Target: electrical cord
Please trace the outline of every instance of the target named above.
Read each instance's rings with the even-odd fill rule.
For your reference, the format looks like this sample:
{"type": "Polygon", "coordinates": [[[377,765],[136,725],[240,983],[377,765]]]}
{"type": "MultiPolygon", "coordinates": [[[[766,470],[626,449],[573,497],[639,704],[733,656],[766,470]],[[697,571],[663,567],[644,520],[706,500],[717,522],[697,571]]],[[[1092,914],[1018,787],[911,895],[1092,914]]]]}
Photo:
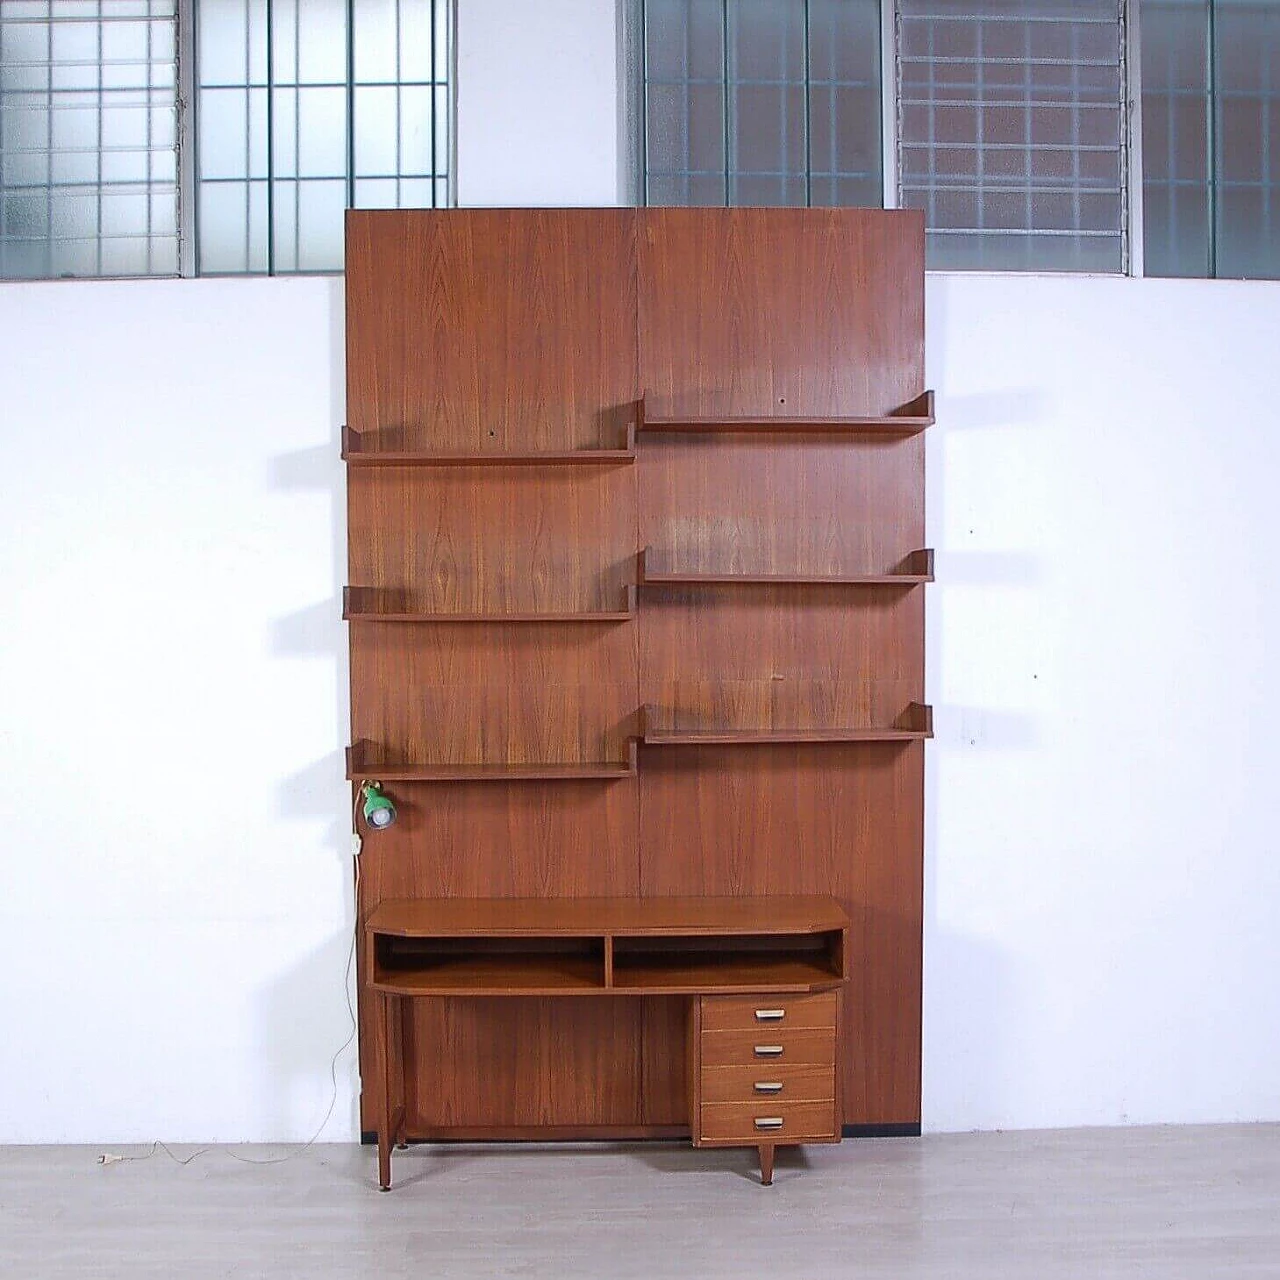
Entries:
{"type": "MultiPolygon", "coordinates": [[[[217,1148],[232,1159],[244,1164],[257,1165],[273,1165],[285,1163],[302,1155],[313,1146],[328,1123],[336,1106],[338,1091],[336,1068],[338,1060],[354,1041],[357,1034],[358,1021],[351,995],[351,977],[356,951],[360,894],[360,860],[358,848],[352,842],[355,849],[355,891],[356,919],[352,929],[351,942],[344,973],[344,990],[350,1021],[350,1031],[342,1044],[335,1052],[330,1061],[331,1097],[323,1118],[313,1134],[303,1145],[285,1156],[259,1159],[240,1155],[228,1149],[217,1148]]],[[[161,1151],[177,1165],[186,1166],[216,1147],[207,1145],[184,1157],[177,1156],[164,1141],[154,1140],[146,1154],[134,1155],[103,1154],[98,1158],[101,1165],[149,1160],[161,1151]]],[[[353,808],[353,831],[356,841],[360,840],[356,819],[356,813],[353,808]]],[[[356,809],[359,802],[357,790],[356,809]]]]}

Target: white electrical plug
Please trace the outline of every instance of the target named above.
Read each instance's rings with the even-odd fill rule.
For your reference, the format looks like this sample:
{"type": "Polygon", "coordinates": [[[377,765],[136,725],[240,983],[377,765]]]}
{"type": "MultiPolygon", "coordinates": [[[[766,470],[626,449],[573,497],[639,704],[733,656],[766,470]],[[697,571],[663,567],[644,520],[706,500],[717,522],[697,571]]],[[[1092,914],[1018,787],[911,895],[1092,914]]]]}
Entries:
{"type": "Polygon", "coordinates": [[[353,832],[351,842],[351,853],[353,857],[357,858],[361,855],[363,841],[361,835],[357,832],[353,832]]]}

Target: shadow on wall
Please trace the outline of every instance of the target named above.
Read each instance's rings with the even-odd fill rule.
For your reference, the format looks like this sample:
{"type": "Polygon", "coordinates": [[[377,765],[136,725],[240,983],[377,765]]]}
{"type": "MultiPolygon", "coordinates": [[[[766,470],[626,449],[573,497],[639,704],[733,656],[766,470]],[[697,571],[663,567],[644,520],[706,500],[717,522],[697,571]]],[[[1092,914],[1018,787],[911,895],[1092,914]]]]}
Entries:
{"type": "MultiPolygon", "coordinates": [[[[343,1138],[359,1135],[359,1080],[356,1037],[346,1004],[354,1009],[352,928],[349,924],[302,957],[261,995],[259,1038],[273,1092],[265,1099],[262,1131],[309,1139],[320,1127],[337,1085],[332,1115],[326,1125],[327,1135],[343,1138]]],[[[330,591],[328,598],[271,621],[269,640],[271,653],[283,658],[332,664],[336,722],[343,737],[348,723],[346,631],[341,618],[341,588],[346,576],[346,479],[341,456],[341,429],[345,416],[345,335],[343,278],[330,280],[328,333],[330,382],[328,444],[278,455],[269,463],[268,488],[272,496],[325,495],[328,500],[330,591]]],[[[329,819],[325,840],[337,856],[322,874],[335,873],[340,877],[344,921],[354,921],[354,879],[351,868],[349,803],[341,742],[334,742],[332,751],[276,783],[280,816],[290,820],[329,819]]]]}
{"type": "MultiPolygon", "coordinates": [[[[260,999],[259,1022],[260,1059],[267,1068],[263,1076],[273,1090],[264,1097],[260,1128],[265,1133],[290,1135],[291,1141],[307,1141],[320,1129],[336,1087],[332,1114],[325,1126],[330,1140],[354,1139],[359,1136],[359,1078],[355,1029],[346,1007],[335,1017],[335,993],[345,990],[353,1011],[355,972],[351,930],[345,928],[308,953],[272,983],[260,999]]],[[[354,918],[351,885],[346,891],[347,919],[354,918]]]]}
{"type": "MultiPolygon", "coordinates": [[[[344,279],[339,276],[329,281],[329,444],[276,456],[269,464],[268,487],[273,494],[324,493],[329,499],[331,593],[328,598],[272,621],[270,643],[272,653],[285,658],[323,659],[333,663],[337,722],[345,739],[348,725],[348,652],[341,608],[342,587],[346,579],[346,478],[341,456],[341,430],[345,420],[345,342],[344,279]]],[[[350,837],[342,741],[330,753],[279,784],[280,812],[287,818],[331,818],[333,825],[326,838],[344,862],[349,856],[350,837]]]]}

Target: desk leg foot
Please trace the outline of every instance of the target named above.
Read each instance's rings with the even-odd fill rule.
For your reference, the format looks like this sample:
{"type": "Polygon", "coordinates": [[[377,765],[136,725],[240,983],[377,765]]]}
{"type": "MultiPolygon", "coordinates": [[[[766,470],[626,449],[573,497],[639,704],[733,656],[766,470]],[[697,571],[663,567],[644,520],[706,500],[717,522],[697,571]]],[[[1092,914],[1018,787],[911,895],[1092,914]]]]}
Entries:
{"type": "Polygon", "coordinates": [[[775,1149],[774,1144],[762,1144],[758,1147],[760,1163],[762,1186],[771,1186],[773,1181],[774,1155],[775,1149]]]}

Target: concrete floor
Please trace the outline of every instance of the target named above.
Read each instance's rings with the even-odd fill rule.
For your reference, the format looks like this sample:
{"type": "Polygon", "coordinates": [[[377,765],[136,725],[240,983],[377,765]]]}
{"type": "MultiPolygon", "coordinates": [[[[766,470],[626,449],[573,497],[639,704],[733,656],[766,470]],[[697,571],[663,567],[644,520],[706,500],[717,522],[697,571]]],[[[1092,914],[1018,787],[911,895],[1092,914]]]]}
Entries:
{"type": "MultiPolygon", "coordinates": [[[[751,1151],[694,1151],[683,1143],[572,1147],[418,1147],[395,1157],[396,1189],[378,1194],[372,1149],[317,1145],[284,1164],[247,1166],[215,1147],[182,1168],[161,1152],[146,1161],[101,1166],[98,1148],[0,1148],[0,1276],[23,1280],[58,1280],[62,1277],[367,1277],[463,1280],[469,1277],[718,1277],[820,1280],[826,1277],[968,1280],[1147,1277],[1154,1280],[1280,1278],[1280,1124],[968,1135],[868,1141],[780,1152],[774,1187],[759,1187],[751,1151]]],[[[288,1149],[238,1147],[240,1156],[267,1159],[288,1149]]]]}

